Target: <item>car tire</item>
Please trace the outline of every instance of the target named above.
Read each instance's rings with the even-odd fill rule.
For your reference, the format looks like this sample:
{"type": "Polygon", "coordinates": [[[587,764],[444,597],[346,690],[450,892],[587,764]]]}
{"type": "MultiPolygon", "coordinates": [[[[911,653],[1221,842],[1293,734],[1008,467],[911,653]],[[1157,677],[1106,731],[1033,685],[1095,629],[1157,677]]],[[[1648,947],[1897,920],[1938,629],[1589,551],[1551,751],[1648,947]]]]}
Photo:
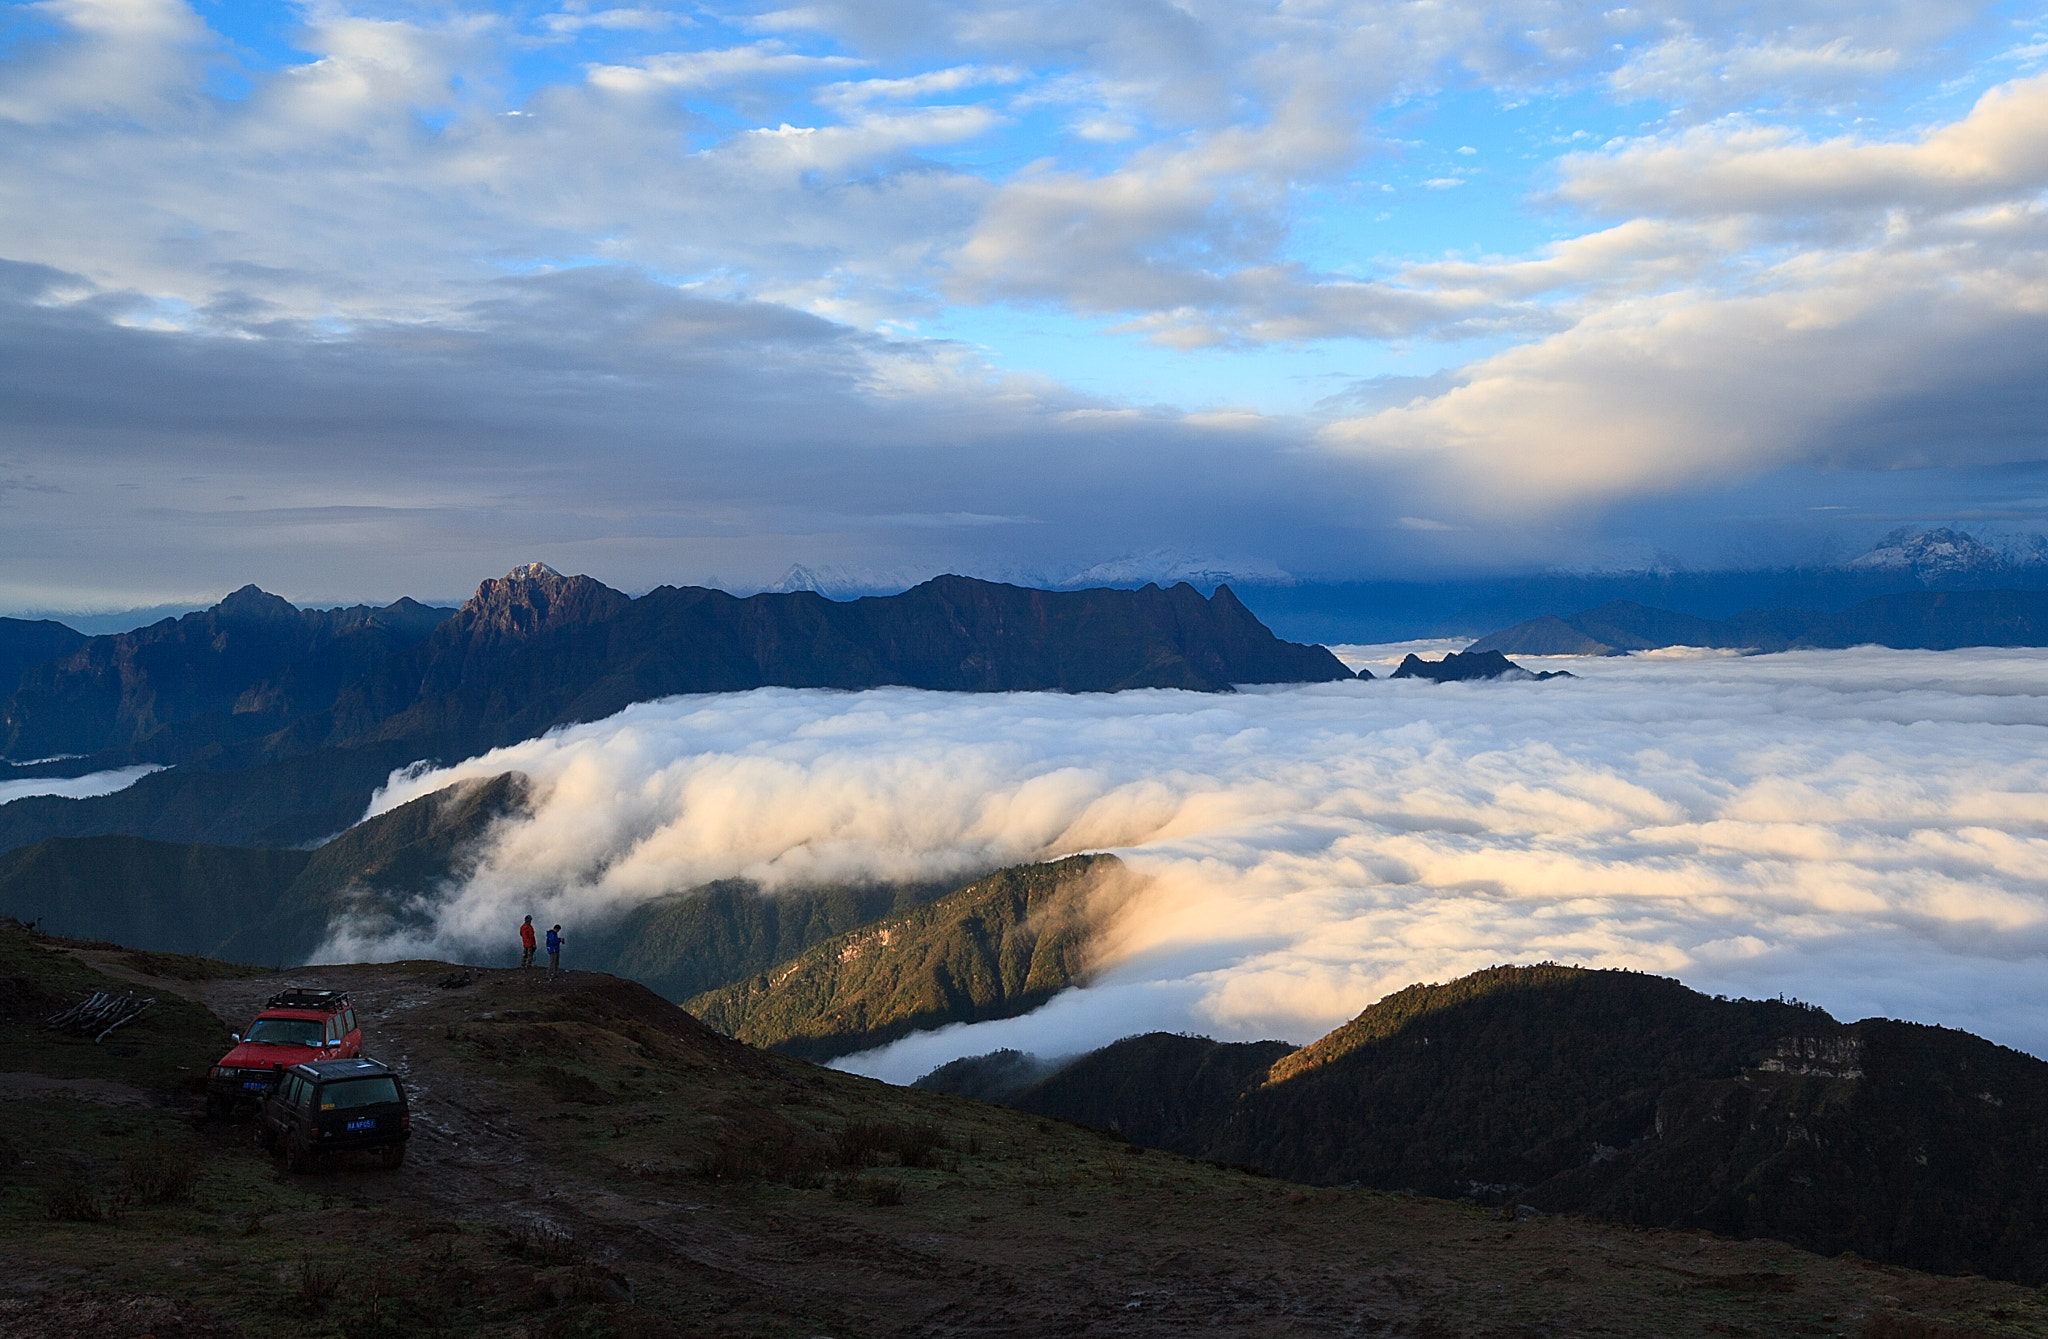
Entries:
{"type": "Polygon", "coordinates": [[[406,1145],[401,1142],[387,1145],[380,1150],[381,1158],[381,1166],[387,1169],[396,1169],[402,1166],[405,1159],[406,1145]]]}
{"type": "Polygon", "coordinates": [[[231,1109],[228,1099],[215,1094],[208,1094],[206,1098],[205,1111],[207,1118],[214,1120],[225,1120],[231,1113],[231,1109]]]}

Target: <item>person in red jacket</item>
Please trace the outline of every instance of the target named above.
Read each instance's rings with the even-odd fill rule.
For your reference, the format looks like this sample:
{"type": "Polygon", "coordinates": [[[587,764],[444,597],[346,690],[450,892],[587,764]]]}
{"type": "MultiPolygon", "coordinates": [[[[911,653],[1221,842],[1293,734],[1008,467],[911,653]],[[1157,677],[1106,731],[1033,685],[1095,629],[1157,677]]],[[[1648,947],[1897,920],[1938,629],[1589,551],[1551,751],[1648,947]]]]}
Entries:
{"type": "Polygon", "coordinates": [[[531,915],[527,915],[519,929],[520,939],[522,946],[521,968],[532,966],[536,953],[536,936],[531,915]]]}

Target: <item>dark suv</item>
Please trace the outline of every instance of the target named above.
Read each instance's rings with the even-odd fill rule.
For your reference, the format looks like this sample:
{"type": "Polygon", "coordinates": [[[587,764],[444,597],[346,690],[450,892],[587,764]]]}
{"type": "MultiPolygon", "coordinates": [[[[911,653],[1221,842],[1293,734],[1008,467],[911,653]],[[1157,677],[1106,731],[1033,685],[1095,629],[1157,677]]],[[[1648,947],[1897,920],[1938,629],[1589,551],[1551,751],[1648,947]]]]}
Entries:
{"type": "Polygon", "coordinates": [[[207,1082],[207,1108],[211,1115],[224,1116],[244,1102],[261,1102],[287,1068],[304,1061],[351,1057],[359,1054],[361,1037],[352,1003],[345,992],[292,987],[274,994],[245,1032],[233,1035],[234,1047],[211,1068],[207,1082]]]}
{"type": "Polygon", "coordinates": [[[367,1058],[310,1061],[290,1067],[258,1107],[258,1136],[266,1147],[283,1153],[291,1170],[303,1173],[335,1154],[358,1150],[376,1152],[383,1167],[401,1166],[410,1132],[410,1115],[403,1083],[387,1066],[367,1058]]]}

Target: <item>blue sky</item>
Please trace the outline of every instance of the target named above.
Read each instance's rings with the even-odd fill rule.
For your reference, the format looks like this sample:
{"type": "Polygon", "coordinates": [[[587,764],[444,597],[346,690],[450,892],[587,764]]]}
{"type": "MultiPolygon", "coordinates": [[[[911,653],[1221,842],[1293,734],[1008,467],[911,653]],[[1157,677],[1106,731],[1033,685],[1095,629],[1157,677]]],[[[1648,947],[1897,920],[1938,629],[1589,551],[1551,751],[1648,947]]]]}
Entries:
{"type": "Polygon", "coordinates": [[[636,587],[666,580],[761,585],[797,562],[881,586],[949,569],[1052,582],[1105,563],[1338,577],[1618,565],[1655,553],[1698,564],[1809,560],[1905,523],[2022,531],[2048,526],[2034,471],[2044,457],[2048,20],[2038,6],[1795,0],[1765,8],[1692,0],[1594,10],[1536,1],[1035,4],[898,0],[787,6],[212,3],[208,0],[52,0],[10,7],[0,37],[0,338],[12,342],[0,453],[1,607],[83,608],[203,597],[252,579],[305,599],[452,593],[528,557],[636,587]]]}

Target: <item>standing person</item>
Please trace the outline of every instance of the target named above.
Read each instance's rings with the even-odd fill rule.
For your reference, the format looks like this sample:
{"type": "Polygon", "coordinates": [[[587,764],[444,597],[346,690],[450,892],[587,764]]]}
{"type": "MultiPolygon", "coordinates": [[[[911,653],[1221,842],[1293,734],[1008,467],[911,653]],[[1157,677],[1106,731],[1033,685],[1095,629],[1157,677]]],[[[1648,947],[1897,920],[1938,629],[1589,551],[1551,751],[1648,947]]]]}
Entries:
{"type": "Polygon", "coordinates": [[[530,914],[525,917],[519,929],[519,935],[522,947],[521,968],[527,968],[532,965],[536,954],[536,934],[533,924],[533,918],[530,914]]]}
{"type": "Polygon", "coordinates": [[[560,934],[562,927],[558,923],[546,932],[546,948],[549,960],[548,975],[551,980],[560,970],[560,953],[564,937],[560,934]]]}

